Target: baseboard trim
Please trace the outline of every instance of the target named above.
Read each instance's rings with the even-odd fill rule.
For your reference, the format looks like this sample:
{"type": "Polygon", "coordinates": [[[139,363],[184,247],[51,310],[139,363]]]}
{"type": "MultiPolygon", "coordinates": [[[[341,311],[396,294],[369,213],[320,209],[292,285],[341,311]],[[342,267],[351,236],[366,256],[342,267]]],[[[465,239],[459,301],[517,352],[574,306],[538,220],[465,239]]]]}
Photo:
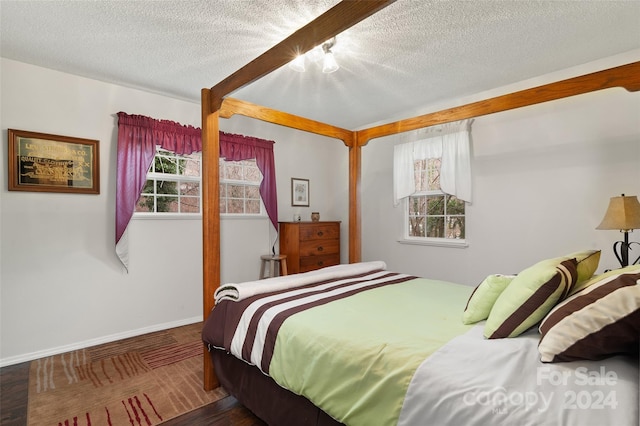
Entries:
{"type": "Polygon", "coordinates": [[[202,321],[202,317],[199,316],[166,323],[158,324],[138,329],[110,335],[94,339],[92,339],[72,344],[10,357],[0,359],[0,368],[3,367],[21,363],[76,350],[124,339],[138,336],[149,333],[196,323],[202,321]]]}

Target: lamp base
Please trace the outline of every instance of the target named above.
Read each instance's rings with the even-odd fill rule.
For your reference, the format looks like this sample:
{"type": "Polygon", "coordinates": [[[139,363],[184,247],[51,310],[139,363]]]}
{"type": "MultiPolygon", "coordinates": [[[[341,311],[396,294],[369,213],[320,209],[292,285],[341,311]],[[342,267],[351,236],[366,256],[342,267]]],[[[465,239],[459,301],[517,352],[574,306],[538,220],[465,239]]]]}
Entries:
{"type": "Polygon", "coordinates": [[[640,261],[640,255],[633,262],[629,263],[629,250],[631,249],[631,245],[636,244],[640,246],[640,243],[636,242],[628,243],[628,236],[625,231],[625,241],[618,241],[614,243],[613,248],[614,254],[620,263],[622,267],[626,267],[630,265],[634,265],[640,261]]]}

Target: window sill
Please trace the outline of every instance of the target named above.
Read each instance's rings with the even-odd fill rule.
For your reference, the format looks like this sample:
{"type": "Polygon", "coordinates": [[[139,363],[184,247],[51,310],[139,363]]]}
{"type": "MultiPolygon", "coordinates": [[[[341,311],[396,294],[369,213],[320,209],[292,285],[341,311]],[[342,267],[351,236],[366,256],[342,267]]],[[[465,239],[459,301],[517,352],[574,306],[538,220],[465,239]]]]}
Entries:
{"type": "Polygon", "coordinates": [[[221,214],[220,216],[221,220],[264,220],[268,220],[269,219],[267,215],[251,215],[231,214],[221,214]]]}
{"type": "Polygon", "coordinates": [[[414,245],[433,246],[441,247],[458,248],[466,248],[469,246],[469,242],[466,240],[449,239],[421,238],[404,238],[396,241],[402,244],[414,245]]]}
{"type": "Polygon", "coordinates": [[[164,214],[134,213],[131,220],[202,220],[202,214],[178,214],[168,213],[164,214]]]}
{"type": "MultiPolygon", "coordinates": [[[[173,214],[169,213],[165,214],[153,214],[137,213],[132,216],[132,220],[202,220],[202,214],[173,214]]],[[[220,215],[220,220],[268,220],[268,216],[264,215],[239,215],[227,214],[225,215],[220,215]]]]}

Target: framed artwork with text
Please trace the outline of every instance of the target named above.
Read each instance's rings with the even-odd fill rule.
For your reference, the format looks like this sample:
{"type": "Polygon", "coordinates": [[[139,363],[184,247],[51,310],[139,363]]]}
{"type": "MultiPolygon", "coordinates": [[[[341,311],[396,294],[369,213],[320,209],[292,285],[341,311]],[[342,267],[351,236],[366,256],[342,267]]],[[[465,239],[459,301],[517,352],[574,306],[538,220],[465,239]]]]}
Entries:
{"type": "Polygon", "coordinates": [[[12,129],[8,129],[8,190],[13,191],[59,192],[70,193],[99,194],[99,141],[12,129]]]}

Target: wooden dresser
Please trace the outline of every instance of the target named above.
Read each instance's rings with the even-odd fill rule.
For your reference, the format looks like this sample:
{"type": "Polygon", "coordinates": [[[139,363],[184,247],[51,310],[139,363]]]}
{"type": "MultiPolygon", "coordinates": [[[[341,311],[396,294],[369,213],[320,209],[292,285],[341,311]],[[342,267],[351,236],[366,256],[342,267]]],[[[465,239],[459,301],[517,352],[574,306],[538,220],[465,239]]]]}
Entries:
{"type": "Polygon", "coordinates": [[[287,254],[288,273],[294,273],[305,272],[340,263],[340,221],[320,221],[318,222],[279,222],[279,228],[280,254],[287,254]]]}

